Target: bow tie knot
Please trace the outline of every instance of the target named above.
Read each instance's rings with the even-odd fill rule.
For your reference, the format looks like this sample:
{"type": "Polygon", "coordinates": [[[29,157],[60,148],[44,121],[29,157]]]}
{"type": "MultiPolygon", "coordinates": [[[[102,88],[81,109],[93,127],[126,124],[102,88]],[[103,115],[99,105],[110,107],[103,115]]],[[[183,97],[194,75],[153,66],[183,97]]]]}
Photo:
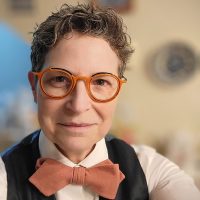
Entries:
{"type": "Polygon", "coordinates": [[[82,166],[74,167],[69,167],[55,160],[47,158],[42,158],[38,160],[36,166],[37,171],[29,178],[29,181],[39,189],[45,196],[49,196],[55,193],[67,185],[70,184],[82,185],[90,188],[94,192],[103,197],[110,199],[114,199],[116,195],[120,182],[124,179],[124,175],[119,169],[119,164],[113,164],[110,160],[106,160],[90,168],[86,168],[82,166]]]}
{"type": "Polygon", "coordinates": [[[70,184],[85,185],[86,170],[87,169],[81,166],[79,167],[73,167],[72,177],[70,183],[70,184]]]}

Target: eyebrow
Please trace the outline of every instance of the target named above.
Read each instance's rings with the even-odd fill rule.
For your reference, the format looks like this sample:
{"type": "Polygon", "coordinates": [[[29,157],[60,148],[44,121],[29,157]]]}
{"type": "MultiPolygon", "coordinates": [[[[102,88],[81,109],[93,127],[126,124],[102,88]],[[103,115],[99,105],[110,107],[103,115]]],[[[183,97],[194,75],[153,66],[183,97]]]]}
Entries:
{"type": "Polygon", "coordinates": [[[99,72],[92,75],[93,76],[100,74],[107,74],[114,75],[112,73],[106,72],[99,72]]]}
{"type": "MultiPolygon", "coordinates": [[[[65,69],[61,68],[53,67],[49,67],[52,69],[56,69],[67,72],[68,73],[72,75],[77,76],[73,74],[69,71],[65,69]]],[[[114,75],[114,74],[107,72],[99,72],[94,74],[90,77],[92,77],[99,74],[107,74],[114,75]]]]}

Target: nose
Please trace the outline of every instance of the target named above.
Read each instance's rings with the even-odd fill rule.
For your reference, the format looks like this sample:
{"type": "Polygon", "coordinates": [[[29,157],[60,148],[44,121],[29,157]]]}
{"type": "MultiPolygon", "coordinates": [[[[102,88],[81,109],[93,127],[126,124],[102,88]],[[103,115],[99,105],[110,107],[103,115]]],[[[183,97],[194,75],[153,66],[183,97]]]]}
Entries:
{"type": "Polygon", "coordinates": [[[86,111],[90,109],[91,107],[91,101],[92,101],[88,94],[84,80],[81,80],[77,81],[76,85],[73,90],[69,96],[68,101],[67,100],[66,105],[67,109],[74,113],[81,113],[86,111]]]}

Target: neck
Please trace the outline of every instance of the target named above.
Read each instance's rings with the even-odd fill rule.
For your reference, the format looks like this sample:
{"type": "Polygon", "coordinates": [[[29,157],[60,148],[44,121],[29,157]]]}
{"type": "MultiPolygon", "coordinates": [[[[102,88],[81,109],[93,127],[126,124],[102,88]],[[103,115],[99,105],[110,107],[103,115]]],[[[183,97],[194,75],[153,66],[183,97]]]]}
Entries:
{"type": "Polygon", "coordinates": [[[95,145],[90,149],[83,152],[84,151],[79,152],[69,151],[71,150],[66,151],[61,148],[57,145],[55,145],[58,150],[66,157],[71,161],[76,164],[80,163],[83,160],[92,152],[95,146],[95,145]]]}

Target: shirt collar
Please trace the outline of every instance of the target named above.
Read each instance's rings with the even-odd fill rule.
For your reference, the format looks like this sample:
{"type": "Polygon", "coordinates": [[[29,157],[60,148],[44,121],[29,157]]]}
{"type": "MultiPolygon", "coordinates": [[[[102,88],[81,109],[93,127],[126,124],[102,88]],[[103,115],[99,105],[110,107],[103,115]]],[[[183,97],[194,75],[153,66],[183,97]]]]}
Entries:
{"type": "Polygon", "coordinates": [[[72,167],[79,166],[90,167],[99,163],[107,159],[108,159],[108,153],[106,145],[105,140],[104,138],[97,142],[94,149],[93,150],[86,158],[79,163],[77,164],[74,163],[62,154],[51,141],[47,138],[43,132],[43,131],[40,132],[39,143],[39,148],[41,156],[41,157],[50,158],[57,160],[68,166],[72,167]]]}

